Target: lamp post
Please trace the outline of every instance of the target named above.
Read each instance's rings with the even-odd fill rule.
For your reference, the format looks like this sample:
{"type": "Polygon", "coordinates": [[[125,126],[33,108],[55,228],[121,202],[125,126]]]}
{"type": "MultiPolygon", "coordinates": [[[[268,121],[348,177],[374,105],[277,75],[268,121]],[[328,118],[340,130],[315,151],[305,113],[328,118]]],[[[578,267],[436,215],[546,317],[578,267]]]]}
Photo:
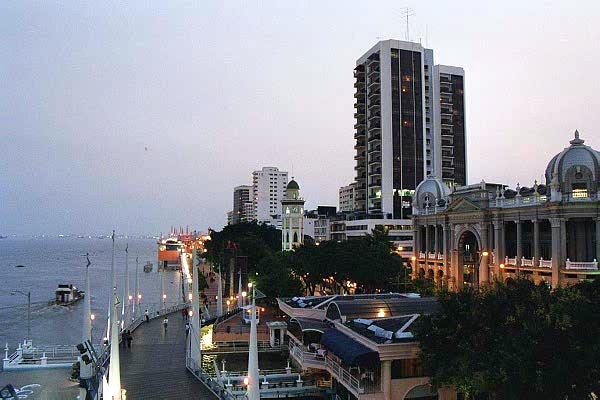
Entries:
{"type": "Polygon", "coordinates": [[[10,293],[13,295],[18,294],[20,294],[27,297],[28,305],[27,327],[27,340],[30,340],[31,338],[30,330],[31,326],[31,291],[25,292],[18,290],[14,290],[10,293]]]}

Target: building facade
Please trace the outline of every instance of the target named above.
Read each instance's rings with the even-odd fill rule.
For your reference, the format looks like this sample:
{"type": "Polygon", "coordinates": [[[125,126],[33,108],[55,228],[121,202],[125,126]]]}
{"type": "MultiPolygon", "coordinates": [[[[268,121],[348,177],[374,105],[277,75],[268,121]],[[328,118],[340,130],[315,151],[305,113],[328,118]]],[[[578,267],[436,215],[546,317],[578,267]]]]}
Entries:
{"type": "MultiPolygon", "coordinates": [[[[448,122],[453,120],[446,115],[442,118],[442,107],[436,105],[441,97],[435,97],[436,89],[439,93],[448,91],[445,81],[442,89],[439,72],[451,67],[437,67],[434,72],[433,50],[423,48],[420,44],[395,40],[387,40],[378,43],[357,60],[355,71],[355,130],[356,170],[354,197],[354,211],[382,215],[387,218],[402,219],[410,217],[412,196],[417,185],[428,175],[442,177],[442,154],[446,154],[446,165],[451,156],[456,164],[465,164],[456,157],[465,156],[465,142],[456,141],[456,146],[464,146],[462,151],[443,151],[441,136],[441,121],[448,122]]],[[[464,102],[453,98],[451,106],[445,103],[443,110],[462,116],[462,130],[464,134],[464,102]]],[[[448,168],[446,172],[447,180],[452,181],[455,173],[448,168]]],[[[464,97],[464,86],[458,91],[458,82],[456,92],[464,97]]]]}
{"type": "Polygon", "coordinates": [[[350,185],[339,187],[339,200],[338,204],[339,208],[339,211],[344,212],[350,212],[354,211],[354,192],[355,192],[354,188],[355,184],[351,183],[350,185]]]}
{"type": "Polygon", "coordinates": [[[296,181],[292,179],[287,185],[285,195],[281,202],[282,226],[282,251],[290,251],[304,242],[304,230],[303,226],[304,220],[304,199],[300,198],[299,187],[296,181]]]}
{"type": "Polygon", "coordinates": [[[247,221],[252,221],[254,218],[254,214],[252,198],[253,187],[248,185],[242,185],[234,188],[233,199],[232,222],[234,224],[247,221]]]}
{"type": "Polygon", "coordinates": [[[433,279],[440,285],[448,285],[449,289],[457,290],[466,285],[478,286],[498,279],[502,280],[519,275],[525,275],[537,282],[544,281],[553,287],[599,276],[598,261],[600,254],[600,153],[586,145],[577,132],[568,147],[552,158],[545,172],[545,184],[534,183],[531,187],[517,187],[513,190],[502,184],[490,184],[483,181],[478,184],[456,187],[451,192],[441,179],[429,177],[417,187],[413,213],[414,238],[413,273],[433,279]]]}
{"type": "Polygon", "coordinates": [[[280,171],[277,167],[264,167],[259,171],[253,171],[252,190],[254,209],[254,218],[260,223],[266,223],[281,229],[282,217],[280,211],[281,200],[283,199],[288,181],[288,173],[284,171],[280,171]]]}
{"type": "Polygon", "coordinates": [[[382,294],[342,295],[295,297],[291,299],[277,299],[281,311],[289,316],[287,331],[290,358],[307,375],[314,374],[314,379],[320,379],[318,386],[333,394],[332,398],[376,400],[432,399],[447,400],[457,400],[456,391],[450,388],[432,389],[418,359],[419,345],[413,334],[414,325],[422,315],[434,313],[438,308],[437,299],[394,293],[382,294]]]}

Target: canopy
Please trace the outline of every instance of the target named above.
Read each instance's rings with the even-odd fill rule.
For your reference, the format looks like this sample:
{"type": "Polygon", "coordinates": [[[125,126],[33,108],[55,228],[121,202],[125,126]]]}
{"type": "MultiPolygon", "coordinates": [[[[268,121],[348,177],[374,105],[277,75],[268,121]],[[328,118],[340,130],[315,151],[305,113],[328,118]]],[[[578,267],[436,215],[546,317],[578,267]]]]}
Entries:
{"type": "Polygon", "coordinates": [[[321,343],[330,351],[340,358],[344,362],[350,365],[370,366],[379,363],[379,353],[369,348],[336,329],[329,329],[321,336],[321,343]]]}

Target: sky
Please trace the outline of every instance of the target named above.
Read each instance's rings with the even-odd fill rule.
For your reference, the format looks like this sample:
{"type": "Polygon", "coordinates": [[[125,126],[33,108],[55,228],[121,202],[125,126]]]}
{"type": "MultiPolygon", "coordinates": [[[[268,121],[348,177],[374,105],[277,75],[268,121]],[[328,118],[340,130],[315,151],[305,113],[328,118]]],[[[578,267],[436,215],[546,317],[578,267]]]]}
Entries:
{"type": "Polygon", "coordinates": [[[183,1],[153,2],[87,1],[0,1],[0,234],[102,234],[114,229],[123,234],[155,234],[168,231],[170,225],[220,229],[226,222],[226,212],[232,208],[233,186],[251,183],[251,172],[265,166],[277,166],[294,174],[309,209],[321,205],[337,205],[338,188],[351,182],[354,175],[353,69],[358,58],[379,40],[407,38],[403,7],[410,7],[409,38],[434,49],[434,62],[465,68],[467,150],[469,183],[485,181],[529,185],[541,177],[550,158],[566,146],[577,128],[588,145],[600,150],[600,52],[600,2],[594,1],[429,1],[425,2],[369,1],[183,1]]]}

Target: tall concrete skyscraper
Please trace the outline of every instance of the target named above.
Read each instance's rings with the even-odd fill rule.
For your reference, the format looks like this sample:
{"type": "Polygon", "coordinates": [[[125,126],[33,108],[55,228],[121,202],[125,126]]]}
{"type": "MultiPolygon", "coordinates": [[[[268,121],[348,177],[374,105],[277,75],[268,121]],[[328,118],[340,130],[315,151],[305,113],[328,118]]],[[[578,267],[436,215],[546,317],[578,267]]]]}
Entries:
{"type": "Polygon", "coordinates": [[[262,222],[281,228],[282,221],[280,205],[285,193],[288,181],[288,173],[284,171],[279,171],[278,167],[264,167],[259,171],[253,171],[252,191],[254,207],[254,217],[260,223],[262,222]]]}
{"type": "Polygon", "coordinates": [[[235,224],[242,222],[248,221],[252,221],[254,217],[252,198],[253,187],[248,185],[242,185],[234,188],[233,198],[232,223],[235,224]]]}
{"type": "Polygon", "coordinates": [[[395,40],[387,40],[379,42],[357,60],[355,71],[355,108],[356,170],[354,207],[356,212],[392,218],[406,218],[411,212],[412,196],[417,185],[428,175],[443,177],[443,165],[452,165],[453,169],[447,167],[445,179],[450,183],[466,184],[466,173],[464,129],[464,73],[461,68],[434,66],[433,50],[424,48],[420,44],[395,40]],[[459,130],[445,129],[446,136],[462,134],[462,141],[453,136],[451,152],[442,146],[442,128],[454,121],[454,112],[462,122],[459,130]],[[462,71],[460,92],[457,83],[449,88],[445,80],[450,70],[458,77],[462,71]],[[457,95],[449,105],[446,90],[455,90],[457,95]],[[465,173],[461,175],[458,170],[463,165],[465,173]],[[451,113],[443,118],[442,111],[451,113]]]}

